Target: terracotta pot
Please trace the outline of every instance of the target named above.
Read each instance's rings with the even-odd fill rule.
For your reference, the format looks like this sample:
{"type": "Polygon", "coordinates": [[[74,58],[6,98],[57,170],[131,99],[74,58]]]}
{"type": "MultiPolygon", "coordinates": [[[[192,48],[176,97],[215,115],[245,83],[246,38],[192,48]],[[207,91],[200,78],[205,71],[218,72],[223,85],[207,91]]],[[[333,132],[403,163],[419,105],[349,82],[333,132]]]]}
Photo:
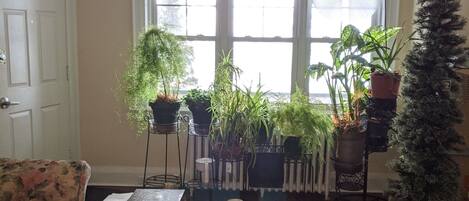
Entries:
{"type": "Polygon", "coordinates": [[[373,72],[371,76],[371,88],[372,96],[373,98],[386,99],[394,99],[398,97],[401,76],[399,74],[395,73],[393,74],[389,73],[385,73],[373,72]]]}
{"type": "Polygon", "coordinates": [[[337,160],[343,163],[358,164],[362,163],[365,146],[366,137],[366,133],[361,133],[358,126],[351,126],[344,130],[338,137],[338,147],[337,160]]]}

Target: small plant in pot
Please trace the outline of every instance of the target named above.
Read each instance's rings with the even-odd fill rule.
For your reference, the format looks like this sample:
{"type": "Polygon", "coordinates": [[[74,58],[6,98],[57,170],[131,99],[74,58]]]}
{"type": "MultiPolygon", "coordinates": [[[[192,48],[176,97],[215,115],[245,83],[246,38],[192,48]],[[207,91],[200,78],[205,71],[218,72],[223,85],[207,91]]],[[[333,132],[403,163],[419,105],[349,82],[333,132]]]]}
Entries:
{"type": "Polygon", "coordinates": [[[365,61],[364,65],[370,66],[372,71],[371,78],[371,94],[373,98],[382,99],[396,99],[398,95],[401,77],[399,73],[392,71],[393,65],[399,54],[410,40],[412,40],[412,36],[405,39],[396,39],[401,29],[400,27],[395,27],[387,28],[376,26],[367,30],[362,37],[365,44],[361,48],[361,53],[372,53],[373,57],[369,63],[365,61]]]}
{"type": "Polygon", "coordinates": [[[210,109],[211,105],[211,100],[209,92],[204,90],[197,89],[193,89],[188,92],[188,94],[183,98],[185,103],[188,107],[192,114],[195,132],[200,135],[208,135],[210,124],[212,120],[212,114],[210,109]]]}
{"type": "Polygon", "coordinates": [[[287,103],[279,103],[274,110],[272,116],[275,126],[279,129],[280,134],[287,137],[284,143],[284,148],[287,158],[298,158],[301,153],[311,153],[318,150],[323,150],[326,146],[331,144],[332,140],[332,132],[333,128],[331,119],[324,108],[319,105],[311,104],[307,96],[305,96],[301,90],[297,88],[291,98],[291,102],[287,103]]]}
{"type": "Polygon", "coordinates": [[[370,74],[370,69],[363,65],[366,61],[363,57],[364,53],[361,50],[365,43],[359,31],[356,27],[349,25],[342,30],[340,40],[332,44],[331,49],[331,54],[333,61],[333,66],[322,63],[311,65],[307,73],[314,79],[324,78],[328,87],[331,102],[333,122],[337,136],[337,154],[336,159],[342,163],[350,164],[351,167],[362,163],[364,148],[365,146],[366,134],[363,130],[361,121],[365,108],[363,103],[367,96],[366,84],[370,74]]]}
{"type": "Polygon", "coordinates": [[[135,124],[140,135],[147,127],[148,103],[152,110],[154,122],[157,126],[156,128],[159,133],[175,133],[178,111],[182,102],[178,100],[179,84],[186,74],[186,67],[190,60],[191,56],[191,51],[182,43],[180,38],[162,29],[152,28],[145,32],[139,37],[138,42],[134,48],[131,55],[128,67],[121,79],[121,90],[123,94],[124,103],[128,106],[128,119],[135,124]]]}

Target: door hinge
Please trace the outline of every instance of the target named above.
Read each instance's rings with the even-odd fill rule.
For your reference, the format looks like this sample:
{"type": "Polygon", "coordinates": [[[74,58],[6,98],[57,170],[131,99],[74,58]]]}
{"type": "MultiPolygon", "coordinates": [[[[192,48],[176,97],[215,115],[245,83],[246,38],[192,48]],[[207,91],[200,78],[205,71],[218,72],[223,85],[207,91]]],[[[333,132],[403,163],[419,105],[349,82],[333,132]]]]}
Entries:
{"type": "Polygon", "coordinates": [[[66,65],[66,77],[67,81],[69,81],[70,73],[70,69],[69,65],[66,65]]]}

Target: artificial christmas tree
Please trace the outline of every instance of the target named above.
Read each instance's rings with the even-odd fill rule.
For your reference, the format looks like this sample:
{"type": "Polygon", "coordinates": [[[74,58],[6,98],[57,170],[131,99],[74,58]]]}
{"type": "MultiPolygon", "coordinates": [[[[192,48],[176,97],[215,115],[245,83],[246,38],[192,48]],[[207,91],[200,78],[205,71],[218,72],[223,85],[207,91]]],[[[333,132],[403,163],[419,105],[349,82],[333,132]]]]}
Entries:
{"type": "Polygon", "coordinates": [[[460,80],[454,69],[463,64],[468,56],[468,51],[462,46],[466,40],[457,33],[462,29],[466,21],[456,13],[461,8],[458,0],[419,0],[418,3],[420,7],[416,14],[417,18],[415,22],[419,40],[414,41],[414,47],[405,60],[404,68],[405,72],[401,90],[401,99],[403,103],[403,107],[396,120],[397,133],[392,137],[398,148],[400,156],[393,165],[394,170],[400,174],[400,181],[395,183],[395,200],[412,201],[457,201],[459,196],[458,182],[459,172],[457,164],[452,160],[448,152],[456,149],[463,141],[454,128],[455,124],[462,122],[462,115],[457,106],[457,96],[460,80]]]}

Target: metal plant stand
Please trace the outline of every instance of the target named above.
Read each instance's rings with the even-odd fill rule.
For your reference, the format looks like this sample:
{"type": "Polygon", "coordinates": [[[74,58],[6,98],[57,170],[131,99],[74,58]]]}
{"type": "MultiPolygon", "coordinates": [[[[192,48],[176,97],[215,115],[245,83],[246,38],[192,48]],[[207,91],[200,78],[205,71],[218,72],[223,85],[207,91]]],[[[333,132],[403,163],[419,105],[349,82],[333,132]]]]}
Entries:
{"type": "Polygon", "coordinates": [[[184,181],[184,177],[182,173],[181,157],[180,142],[179,136],[181,131],[180,123],[187,121],[189,117],[183,116],[179,116],[177,122],[173,124],[156,124],[152,118],[148,118],[147,140],[146,145],[145,164],[144,168],[143,183],[143,188],[151,187],[152,188],[183,188],[184,181]],[[165,159],[164,174],[156,175],[151,176],[147,177],[147,171],[149,150],[150,136],[153,135],[165,135],[165,159]],[[176,135],[177,142],[178,162],[179,171],[179,175],[168,175],[168,135],[176,135]],[[177,129],[171,129],[175,127],[177,129]]]}
{"type": "Polygon", "coordinates": [[[362,164],[345,164],[335,161],[336,173],[336,190],[338,197],[334,200],[347,200],[347,197],[357,197],[357,194],[351,194],[343,195],[340,190],[357,191],[363,190],[362,199],[363,201],[372,200],[381,200],[385,201],[386,199],[376,196],[370,195],[367,193],[368,181],[368,161],[370,153],[379,152],[386,152],[388,147],[388,141],[387,132],[392,129],[389,124],[395,116],[396,100],[392,99],[377,99],[371,98],[370,103],[367,109],[368,120],[365,145],[362,164]],[[350,172],[344,172],[340,170],[340,166],[346,166],[353,171],[350,172]]]}

